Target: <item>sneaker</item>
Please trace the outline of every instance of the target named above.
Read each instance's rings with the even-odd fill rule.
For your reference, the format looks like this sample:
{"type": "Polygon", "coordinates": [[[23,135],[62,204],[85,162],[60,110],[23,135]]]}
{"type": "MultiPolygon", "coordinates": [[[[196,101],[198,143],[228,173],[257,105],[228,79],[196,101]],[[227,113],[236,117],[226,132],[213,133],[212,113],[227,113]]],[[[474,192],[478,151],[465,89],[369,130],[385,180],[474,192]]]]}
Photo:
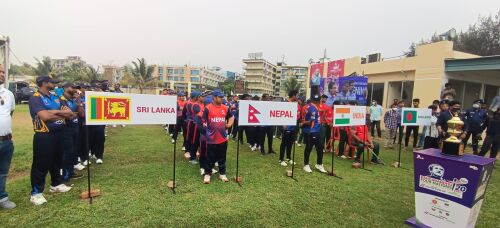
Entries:
{"type": "Polygon", "coordinates": [[[86,160],[82,163],[84,167],[85,166],[89,166],[87,165],[91,164],[91,162],[87,160],[86,160]]]}
{"type": "Polygon", "coordinates": [[[14,209],[16,206],[17,205],[13,202],[9,200],[7,199],[9,198],[5,199],[4,201],[0,202],[0,208],[7,209],[14,209]]]}
{"type": "Polygon", "coordinates": [[[200,175],[203,176],[205,172],[205,169],[204,168],[200,168],[200,175]]]}
{"type": "Polygon", "coordinates": [[[324,168],[322,164],[317,164],[316,163],[315,168],[322,173],[327,173],[327,172],[324,168]]]}
{"type": "Polygon", "coordinates": [[[255,151],[257,149],[255,145],[251,147],[251,151],[255,151]]]}
{"type": "Polygon", "coordinates": [[[47,201],[44,197],[42,193],[38,193],[38,194],[31,195],[30,200],[30,202],[34,204],[35,205],[41,205],[47,202],[47,201]]]}
{"type": "Polygon", "coordinates": [[[95,155],[92,155],[91,158],[93,159],[97,159],[95,155]]]}
{"type": "Polygon", "coordinates": [[[212,169],[212,174],[218,173],[218,171],[214,169],[212,169]]]}
{"type": "Polygon", "coordinates": [[[203,183],[205,184],[209,184],[211,180],[211,176],[209,175],[204,175],[203,183]]]}
{"type": "Polygon", "coordinates": [[[61,184],[57,186],[51,186],[49,190],[50,192],[55,193],[62,193],[70,191],[72,187],[69,187],[64,184],[61,184]]]}
{"type": "Polygon", "coordinates": [[[220,175],[219,178],[220,179],[224,182],[229,182],[229,179],[225,176],[227,175],[220,175]]]}
{"type": "Polygon", "coordinates": [[[186,148],[183,146],[181,150],[184,151],[186,151],[186,148]]]}
{"type": "Polygon", "coordinates": [[[185,159],[189,160],[191,157],[190,153],[189,152],[185,152],[184,155],[185,159]]]}
{"type": "Polygon", "coordinates": [[[341,156],[342,159],[346,159],[347,157],[344,155],[341,156]]]}
{"type": "Polygon", "coordinates": [[[167,130],[168,130],[168,126],[165,126],[164,129],[167,130]]]}
{"type": "Polygon", "coordinates": [[[284,161],[282,161],[281,160],[280,165],[286,167],[287,165],[288,164],[284,161]]]}
{"type": "Polygon", "coordinates": [[[80,171],[84,170],[85,168],[85,166],[79,163],[75,165],[74,164],[74,169],[80,171]]]}
{"type": "Polygon", "coordinates": [[[277,137],[275,136],[273,136],[273,139],[277,137]]]}
{"type": "Polygon", "coordinates": [[[308,173],[312,173],[312,171],[309,165],[305,165],[303,168],[304,171],[308,173]]]}
{"type": "Polygon", "coordinates": [[[296,164],[293,160],[289,160],[288,163],[291,165],[296,165],[296,164]]]}
{"type": "Polygon", "coordinates": [[[101,159],[97,159],[96,162],[96,164],[103,164],[103,160],[101,159]]]}
{"type": "Polygon", "coordinates": [[[79,179],[83,177],[83,175],[82,174],[74,173],[70,176],[70,179],[79,179]]]}
{"type": "Polygon", "coordinates": [[[196,159],[194,160],[190,160],[190,163],[194,165],[199,164],[197,160],[196,159]]]}
{"type": "Polygon", "coordinates": [[[172,132],[171,134],[169,134],[170,137],[174,137],[173,136],[172,132]]]}
{"type": "Polygon", "coordinates": [[[297,147],[301,147],[301,144],[299,143],[297,143],[297,147]]]}
{"type": "Polygon", "coordinates": [[[219,166],[218,162],[215,162],[214,166],[215,164],[215,167],[219,167],[219,166]]]}
{"type": "Polygon", "coordinates": [[[81,161],[81,159],[82,158],[78,157],[78,163],[82,162],[81,161]]]}
{"type": "Polygon", "coordinates": [[[173,143],[175,143],[175,140],[173,139],[170,141],[173,143]]]}

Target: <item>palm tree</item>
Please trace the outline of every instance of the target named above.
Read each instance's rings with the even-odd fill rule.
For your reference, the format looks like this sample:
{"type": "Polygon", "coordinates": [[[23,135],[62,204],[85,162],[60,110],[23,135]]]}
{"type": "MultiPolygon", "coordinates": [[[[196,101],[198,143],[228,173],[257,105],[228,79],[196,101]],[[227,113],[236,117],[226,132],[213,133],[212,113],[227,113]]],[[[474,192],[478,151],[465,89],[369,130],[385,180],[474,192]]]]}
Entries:
{"type": "Polygon", "coordinates": [[[291,91],[295,90],[299,92],[302,87],[302,83],[298,82],[298,80],[294,77],[290,77],[283,83],[283,87],[284,87],[287,94],[291,91]]]}
{"type": "Polygon", "coordinates": [[[37,60],[36,67],[33,68],[34,71],[37,76],[43,75],[52,76],[52,77],[55,76],[55,70],[51,60],[50,57],[43,57],[41,61],[39,59],[35,58],[36,62],[37,60]]]}
{"type": "Polygon", "coordinates": [[[99,67],[97,67],[97,69],[92,66],[88,66],[87,68],[86,75],[86,81],[90,83],[92,83],[92,81],[97,81],[102,79],[102,74],[99,73],[99,67]]]}
{"type": "Polygon", "coordinates": [[[134,61],[132,62],[133,66],[132,72],[133,78],[135,82],[138,86],[141,94],[143,93],[143,89],[145,88],[147,83],[153,80],[152,73],[154,69],[154,66],[147,66],[146,62],[144,58],[140,58],[142,59],[137,59],[137,62],[134,61]]]}

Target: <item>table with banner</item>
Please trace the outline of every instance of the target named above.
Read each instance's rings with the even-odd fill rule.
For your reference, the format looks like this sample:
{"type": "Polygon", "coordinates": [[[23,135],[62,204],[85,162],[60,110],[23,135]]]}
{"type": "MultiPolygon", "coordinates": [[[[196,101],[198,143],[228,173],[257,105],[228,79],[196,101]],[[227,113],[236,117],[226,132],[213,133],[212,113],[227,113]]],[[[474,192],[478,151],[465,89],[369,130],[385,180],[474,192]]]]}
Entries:
{"type": "Polygon", "coordinates": [[[495,159],[466,154],[462,156],[443,155],[439,149],[427,149],[414,152],[414,172],[415,206],[416,216],[406,220],[406,224],[416,227],[448,227],[452,228],[470,227],[474,227],[478,217],[480,209],[485,197],[487,186],[493,171],[495,159]]]}

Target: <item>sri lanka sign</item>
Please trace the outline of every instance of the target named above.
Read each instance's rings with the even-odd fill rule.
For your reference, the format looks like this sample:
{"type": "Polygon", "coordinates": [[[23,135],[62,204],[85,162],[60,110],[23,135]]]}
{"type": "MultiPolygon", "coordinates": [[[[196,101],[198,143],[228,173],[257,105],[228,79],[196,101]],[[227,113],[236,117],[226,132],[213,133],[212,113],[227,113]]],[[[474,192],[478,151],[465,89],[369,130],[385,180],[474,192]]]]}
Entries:
{"type": "Polygon", "coordinates": [[[86,125],[124,124],[175,124],[176,122],[177,105],[176,96],[147,95],[139,94],[111,93],[103,92],[85,92],[86,121],[86,125]]]}
{"type": "Polygon", "coordinates": [[[356,126],[365,125],[366,123],[366,107],[364,106],[355,106],[339,105],[335,105],[334,107],[333,124],[335,126],[356,126]]]}
{"type": "Polygon", "coordinates": [[[297,103],[293,102],[284,102],[262,101],[256,101],[241,100],[239,103],[239,125],[244,126],[289,126],[297,124],[297,115],[298,107],[297,103]]]}
{"type": "Polygon", "coordinates": [[[431,109],[421,108],[404,108],[402,109],[401,118],[401,125],[404,126],[413,126],[426,125],[430,125],[431,123],[432,111],[431,109]]]}

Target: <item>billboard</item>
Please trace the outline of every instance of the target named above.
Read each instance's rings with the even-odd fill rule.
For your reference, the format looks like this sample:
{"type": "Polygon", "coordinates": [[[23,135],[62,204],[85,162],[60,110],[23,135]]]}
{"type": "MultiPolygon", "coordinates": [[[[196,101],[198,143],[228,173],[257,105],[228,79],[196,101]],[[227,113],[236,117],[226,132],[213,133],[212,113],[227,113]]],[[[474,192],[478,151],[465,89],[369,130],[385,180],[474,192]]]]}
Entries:
{"type": "Polygon", "coordinates": [[[368,81],[368,77],[364,76],[352,76],[347,77],[339,77],[339,90],[335,99],[343,102],[348,103],[351,101],[356,101],[360,105],[366,105],[366,101],[368,81]]]}
{"type": "Polygon", "coordinates": [[[309,74],[310,78],[310,85],[311,87],[316,86],[320,86],[322,82],[323,76],[324,63],[319,63],[317,64],[313,64],[310,66],[310,70],[309,74]]]}

